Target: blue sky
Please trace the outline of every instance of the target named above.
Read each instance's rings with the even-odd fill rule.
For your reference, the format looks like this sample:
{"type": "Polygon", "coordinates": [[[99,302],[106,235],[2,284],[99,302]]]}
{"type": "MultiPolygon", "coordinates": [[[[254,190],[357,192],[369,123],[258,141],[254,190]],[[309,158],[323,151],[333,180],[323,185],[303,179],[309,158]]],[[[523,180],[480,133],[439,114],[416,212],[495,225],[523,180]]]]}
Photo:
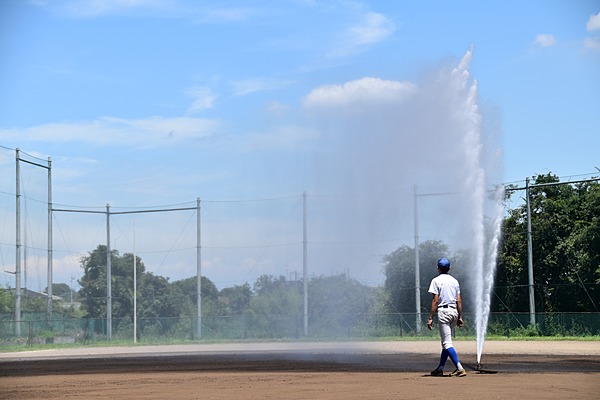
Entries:
{"type": "MultiPolygon", "coordinates": [[[[52,157],[54,204],[100,210],[108,204],[117,209],[170,205],[194,206],[197,197],[206,202],[203,265],[204,273],[221,287],[252,282],[262,273],[291,275],[301,270],[302,192],[312,198],[312,262],[327,265],[312,273],[346,272],[368,284],[381,284],[380,256],[412,240],[412,186],[434,192],[443,189],[425,174],[425,162],[454,164],[457,151],[441,132],[430,137],[406,121],[440,99],[435,81],[469,54],[469,87],[476,87],[481,136],[487,152],[500,155],[492,167],[486,166],[488,184],[522,182],[526,177],[551,172],[566,180],[593,176],[599,166],[600,75],[600,6],[597,1],[413,2],[367,1],[251,1],[119,0],[93,1],[7,0],[0,5],[0,153],[2,204],[1,253],[5,271],[14,269],[14,148],[45,160],[52,157]],[[367,249],[340,263],[334,250],[317,251],[328,242],[367,249]],[[430,104],[410,101],[424,86],[430,88],[430,104]],[[381,132],[414,138],[404,142],[384,140],[381,132]],[[365,236],[339,239],[354,227],[365,236]],[[226,261],[228,256],[247,247],[254,251],[226,261]],[[343,215],[339,204],[351,204],[343,215]]],[[[174,280],[189,277],[195,228],[187,213],[135,219],[138,248],[149,269],[174,280]],[[170,251],[181,248],[184,254],[179,261],[170,251]],[[164,251],[153,259],[151,249],[164,251]],[[155,229],[169,233],[158,238],[155,229]],[[143,225],[154,218],[154,228],[143,225]]],[[[55,282],[81,277],[76,258],[103,242],[102,217],[57,214],[55,282]]],[[[32,214],[32,263],[41,265],[30,277],[34,289],[44,288],[44,173],[27,166],[23,172],[32,214]]],[[[133,217],[116,221],[113,245],[123,253],[133,251],[133,217]]],[[[432,216],[423,223],[423,239],[435,238],[439,219],[432,216]]],[[[11,284],[15,276],[3,273],[1,284],[11,284]]],[[[446,167],[430,172],[443,177],[446,167]]],[[[436,112],[425,118],[434,122],[436,112]]]]}

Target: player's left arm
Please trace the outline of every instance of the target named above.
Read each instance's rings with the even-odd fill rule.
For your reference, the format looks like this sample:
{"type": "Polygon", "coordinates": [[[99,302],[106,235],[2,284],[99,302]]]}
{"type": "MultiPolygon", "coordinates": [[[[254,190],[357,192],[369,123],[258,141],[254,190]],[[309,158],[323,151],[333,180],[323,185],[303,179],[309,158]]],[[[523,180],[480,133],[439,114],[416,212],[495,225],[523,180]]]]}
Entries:
{"type": "Polygon", "coordinates": [[[462,318],[462,302],[460,293],[458,293],[456,301],[457,305],[458,317],[457,324],[459,327],[463,326],[464,322],[462,318]]]}

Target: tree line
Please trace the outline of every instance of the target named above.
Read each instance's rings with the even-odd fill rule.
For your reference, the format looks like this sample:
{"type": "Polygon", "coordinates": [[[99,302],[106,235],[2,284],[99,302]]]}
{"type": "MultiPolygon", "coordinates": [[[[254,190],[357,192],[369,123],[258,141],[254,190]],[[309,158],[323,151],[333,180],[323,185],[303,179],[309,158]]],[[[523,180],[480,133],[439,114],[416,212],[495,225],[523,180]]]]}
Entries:
{"type": "MultiPolygon", "coordinates": [[[[530,190],[530,201],[534,286],[536,312],[600,312],[600,184],[593,180],[571,184],[560,184],[557,176],[550,173],[533,177],[530,190]]],[[[527,231],[527,207],[526,202],[508,211],[503,221],[491,307],[491,312],[529,312],[528,252],[527,231]]],[[[391,312],[407,312],[415,309],[414,272],[414,247],[402,246],[384,258],[386,309],[391,312]]],[[[429,307],[430,295],[426,293],[430,280],[436,275],[435,262],[442,255],[449,254],[455,268],[450,272],[463,282],[469,279],[467,268],[461,268],[466,259],[465,251],[457,250],[452,255],[447,245],[440,241],[428,241],[419,245],[421,304],[429,307]]],[[[524,194],[509,187],[506,193],[506,201],[513,196],[524,194]]],[[[472,308],[467,294],[464,299],[467,312],[472,308]]]]}
{"type": "MultiPolygon", "coordinates": [[[[600,186],[597,181],[543,186],[535,185],[560,182],[557,176],[550,174],[533,176],[530,194],[536,312],[598,312],[600,300],[600,186]]],[[[308,283],[308,315],[340,315],[414,313],[416,308],[414,271],[415,255],[413,247],[403,245],[381,259],[385,282],[381,288],[369,287],[344,275],[312,277],[308,283]]],[[[303,314],[303,286],[301,281],[288,280],[283,276],[262,275],[251,287],[248,283],[219,290],[209,278],[201,277],[202,316],[286,315],[301,318],[303,314]]],[[[493,312],[527,312],[529,308],[528,288],[527,217],[526,203],[508,211],[504,219],[491,308],[493,312]]],[[[141,319],[195,317],[197,310],[197,277],[171,282],[166,278],[147,271],[142,259],[137,256],[137,317],[141,319]]],[[[106,318],[106,245],[100,245],[80,260],[84,275],[79,281],[81,288],[74,296],[82,305],[84,318],[106,318]]],[[[133,318],[133,254],[111,250],[112,318],[133,318]]],[[[430,240],[419,244],[421,303],[423,313],[429,308],[430,295],[426,293],[430,281],[436,274],[435,261],[442,256],[451,258],[455,267],[452,272],[461,282],[467,279],[465,268],[460,267],[466,261],[465,251],[459,249],[453,252],[441,241],[430,240]]],[[[10,312],[12,298],[4,292],[0,290],[0,312],[10,312]]],[[[55,284],[53,294],[69,295],[67,284],[55,284]]],[[[469,296],[464,296],[466,313],[470,310],[469,296]]],[[[518,192],[509,189],[506,195],[508,200],[518,192]]],[[[40,312],[46,306],[40,303],[40,312]]]]}
{"type": "MultiPolygon", "coordinates": [[[[201,276],[201,307],[203,316],[281,315],[303,315],[303,282],[298,280],[289,281],[283,276],[262,275],[254,283],[252,287],[247,283],[218,290],[212,281],[205,276],[201,276]]],[[[165,278],[147,271],[143,261],[137,255],[137,300],[138,318],[177,317],[194,317],[197,311],[197,278],[193,277],[172,282],[165,278]]],[[[309,313],[317,314],[336,313],[367,313],[375,303],[376,289],[365,286],[343,275],[312,277],[309,282],[309,291],[311,298],[309,313]]],[[[88,317],[95,318],[106,317],[106,245],[100,245],[81,261],[85,273],[80,281],[81,288],[78,294],[88,317]]],[[[133,307],[133,278],[132,274],[133,254],[127,253],[121,255],[115,250],[111,250],[112,318],[131,318],[133,307]]]]}

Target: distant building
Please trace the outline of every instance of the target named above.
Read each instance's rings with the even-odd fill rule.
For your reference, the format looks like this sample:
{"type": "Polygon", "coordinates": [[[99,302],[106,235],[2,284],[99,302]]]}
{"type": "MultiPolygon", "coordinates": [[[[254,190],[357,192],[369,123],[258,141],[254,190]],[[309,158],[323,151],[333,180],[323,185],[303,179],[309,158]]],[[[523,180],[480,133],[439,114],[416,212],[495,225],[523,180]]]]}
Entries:
{"type": "MultiPolygon", "coordinates": [[[[48,298],[48,294],[46,293],[34,291],[26,288],[22,288],[21,291],[21,295],[22,297],[38,299],[46,299],[48,298]]],[[[65,300],[61,297],[53,295],[52,298],[53,301],[62,301],[65,300]]],[[[14,297],[16,290],[15,288],[14,288],[10,288],[8,289],[13,295],[14,297]]]]}

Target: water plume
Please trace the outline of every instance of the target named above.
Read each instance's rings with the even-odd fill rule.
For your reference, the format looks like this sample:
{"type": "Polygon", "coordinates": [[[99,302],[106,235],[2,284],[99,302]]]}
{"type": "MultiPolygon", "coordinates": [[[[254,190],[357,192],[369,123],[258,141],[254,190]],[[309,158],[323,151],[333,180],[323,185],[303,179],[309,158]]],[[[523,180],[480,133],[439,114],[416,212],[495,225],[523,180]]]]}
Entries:
{"type": "MultiPolygon", "coordinates": [[[[419,224],[422,238],[443,241],[453,249],[464,251],[468,256],[453,264],[455,273],[464,278],[465,296],[469,296],[469,310],[474,309],[477,334],[477,358],[479,363],[486,335],[502,217],[502,188],[494,189],[499,181],[501,150],[495,141],[496,130],[493,121],[484,122],[478,102],[478,84],[469,73],[473,51],[471,47],[457,64],[446,63],[427,72],[418,84],[365,78],[339,85],[326,86],[316,89],[307,96],[304,103],[319,131],[324,132],[316,161],[315,192],[344,194],[328,207],[319,208],[320,204],[311,203],[311,223],[317,235],[312,235],[311,260],[323,260],[322,264],[343,265],[358,279],[368,281],[380,265],[365,266],[364,261],[374,254],[388,254],[402,244],[410,244],[413,239],[413,186],[417,185],[420,193],[431,193],[440,195],[419,198],[419,224]],[[348,243],[347,248],[328,259],[324,250],[321,254],[317,243],[335,240],[339,243],[348,243]]],[[[434,265],[429,274],[436,274],[434,265]]]]}
{"type": "Polygon", "coordinates": [[[464,127],[465,162],[469,172],[466,178],[465,192],[470,194],[473,241],[470,247],[472,252],[470,263],[473,276],[470,280],[473,291],[472,295],[475,314],[477,349],[477,363],[480,363],[488,325],[491,302],[491,297],[494,281],[503,211],[502,203],[504,188],[501,184],[491,189],[488,174],[494,172],[500,153],[485,154],[482,130],[482,119],[477,102],[477,82],[468,83],[470,75],[468,71],[472,56],[472,47],[462,59],[458,67],[452,73],[460,86],[465,91],[464,104],[461,111],[459,106],[457,111],[464,113],[467,122],[464,127]]]}

